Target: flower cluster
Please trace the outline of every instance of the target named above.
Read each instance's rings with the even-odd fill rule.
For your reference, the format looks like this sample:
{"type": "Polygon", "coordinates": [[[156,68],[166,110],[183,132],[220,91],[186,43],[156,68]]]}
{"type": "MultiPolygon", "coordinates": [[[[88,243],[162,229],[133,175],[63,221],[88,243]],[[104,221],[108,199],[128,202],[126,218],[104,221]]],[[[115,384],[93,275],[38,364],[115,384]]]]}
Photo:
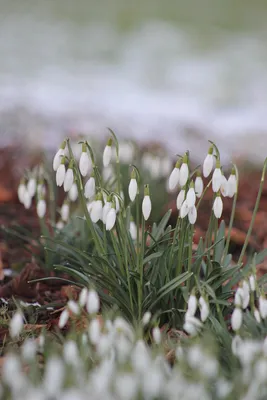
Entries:
{"type": "Polygon", "coordinates": [[[207,298],[201,295],[199,299],[198,300],[195,294],[195,290],[193,290],[193,291],[189,297],[188,302],[188,307],[185,316],[185,322],[183,326],[183,328],[189,335],[194,336],[200,331],[203,325],[203,324],[207,319],[209,315],[209,304],[207,298]],[[197,311],[197,310],[199,304],[200,316],[200,320],[195,316],[197,311]]]}

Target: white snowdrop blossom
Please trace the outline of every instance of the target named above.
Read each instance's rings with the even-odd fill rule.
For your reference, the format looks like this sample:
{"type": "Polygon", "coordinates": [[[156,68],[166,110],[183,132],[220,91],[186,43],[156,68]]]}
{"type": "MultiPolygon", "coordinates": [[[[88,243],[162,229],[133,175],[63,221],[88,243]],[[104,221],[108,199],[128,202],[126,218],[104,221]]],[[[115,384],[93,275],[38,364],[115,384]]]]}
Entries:
{"type": "Polygon", "coordinates": [[[197,308],[197,299],[195,295],[196,294],[191,294],[189,297],[188,301],[188,305],[187,314],[191,316],[194,316],[196,312],[197,308]]]}
{"type": "Polygon", "coordinates": [[[27,190],[30,196],[33,197],[35,195],[37,188],[37,186],[36,179],[33,177],[29,179],[27,186],[27,190]]]}
{"type": "Polygon", "coordinates": [[[189,176],[189,174],[188,159],[187,154],[184,158],[183,162],[181,166],[180,171],[179,182],[181,187],[182,187],[187,183],[189,176]]]}
{"type": "Polygon", "coordinates": [[[69,192],[74,182],[74,177],[73,168],[71,167],[69,167],[65,175],[64,182],[64,190],[65,192],[69,192]]]}
{"type": "Polygon", "coordinates": [[[248,307],[250,299],[250,288],[248,283],[245,279],[242,283],[243,294],[242,303],[242,308],[245,309],[248,307]]]}
{"type": "Polygon", "coordinates": [[[85,143],[83,143],[82,147],[82,151],[79,162],[79,168],[82,176],[84,177],[87,175],[91,168],[92,164],[87,151],[87,147],[85,143]]]}
{"type": "Polygon", "coordinates": [[[191,186],[188,191],[186,197],[187,204],[189,208],[193,207],[194,205],[195,207],[196,197],[195,191],[193,186],[191,184],[191,186]]]}
{"type": "Polygon", "coordinates": [[[222,213],[223,209],[223,203],[221,198],[220,195],[217,195],[214,201],[213,206],[213,210],[214,214],[217,219],[221,218],[222,213]]]}
{"type": "Polygon", "coordinates": [[[32,202],[32,198],[29,193],[27,189],[26,189],[24,193],[23,203],[25,208],[25,209],[29,209],[31,206],[32,202]]]}
{"type": "Polygon", "coordinates": [[[21,312],[20,311],[16,311],[11,320],[9,326],[9,330],[11,338],[17,338],[20,334],[23,328],[23,317],[21,312]]]}
{"type": "Polygon", "coordinates": [[[190,224],[194,225],[196,221],[197,217],[197,210],[195,206],[194,206],[190,208],[189,207],[188,215],[188,219],[190,223],[190,224]]]}
{"type": "Polygon", "coordinates": [[[233,168],[231,173],[228,179],[228,197],[232,197],[236,194],[237,190],[237,181],[235,169],[233,168]]]}
{"type": "Polygon", "coordinates": [[[61,215],[62,221],[67,222],[69,218],[70,208],[68,203],[66,202],[64,202],[61,208],[61,215]]]}
{"type": "Polygon", "coordinates": [[[88,331],[90,342],[94,345],[96,345],[99,341],[101,334],[101,326],[98,318],[93,318],[95,319],[92,319],[89,325],[88,331]]]}
{"type": "Polygon", "coordinates": [[[73,300],[69,300],[67,304],[67,306],[70,312],[71,311],[73,314],[78,315],[80,313],[80,309],[78,304],[73,300]]]}
{"type": "Polygon", "coordinates": [[[128,189],[129,197],[132,202],[135,200],[137,194],[138,188],[137,182],[136,178],[131,178],[128,189]]]}
{"type": "Polygon", "coordinates": [[[240,306],[241,308],[243,304],[243,300],[244,294],[243,288],[239,287],[236,291],[234,301],[235,306],[240,306]]]}
{"type": "Polygon", "coordinates": [[[168,183],[169,190],[172,191],[175,189],[179,182],[180,176],[180,161],[179,159],[176,163],[176,164],[170,175],[168,183]]]}
{"type": "Polygon", "coordinates": [[[26,187],[24,179],[22,179],[18,187],[18,196],[19,200],[23,205],[24,201],[24,195],[27,190],[26,187]]]}
{"type": "Polygon", "coordinates": [[[233,312],[231,318],[231,324],[233,331],[238,331],[240,328],[242,324],[242,310],[238,307],[236,307],[233,312]]]}
{"type": "Polygon", "coordinates": [[[114,207],[110,207],[112,208],[108,211],[106,219],[106,230],[108,231],[112,230],[115,224],[116,220],[116,211],[114,207]]]}
{"type": "Polygon", "coordinates": [[[53,161],[53,170],[56,171],[59,167],[60,166],[62,157],[66,156],[65,155],[66,140],[65,142],[64,140],[61,146],[55,155],[53,161]]]}
{"type": "Polygon", "coordinates": [[[111,144],[112,146],[112,141],[111,137],[108,141],[106,146],[105,147],[103,154],[103,166],[106,167],[110,164],[111,159],[112,155],[112,151],[111,144]]]}
{"type": "Polygon", "coordinates": [[[143,326],[145,326],[150,322],[151,318],[151,313],[152,312],[148,311],[143,315],[142,322],[143,326]]]}
{"type": "Polygon", "coordinates": [[[184,322],[183,329],[191,336],[196,336],[202,327],[203,326],[202,322],[193,316],[192,316],[187,313],[186,312],[185,319],[185,324],[184,322]]]}
{"type": "Polygon", "coordinates": [[[152,331],[152,335],[154,342],[158,345],[160,344],[161,340],[161,332],[158,326],[154,327],[152,331]]]}
{"type": "Polygon", "coordinates": [[[259,311],[262,318],[265,319],[267,316],[267,300],[261,295],[259,299],[259,311]]]}
{"type": "Polygon", "coordinates": [[[60,315],[60,316],[59,320],[58,325],[60,329],[63,329],[67,323],[69,318],[69,313],[68,309],[64,309],[60,315]]]}
{"type": "Polygon", "coordinates": [[[60,165],[58,169],[57,168],[56,177],[56,182],[57,186],[61,187],[63,185],[65,177],[66,171],[64,157],[63,157],[60,165]]]}
{"type": "Polygon", "coordinates": [[[95,189],[96,187],[95,180],[94,176],[91,176],[85,185],[84,191],[85,195],[86,198],[88,199],[92,198],[95,194],[95,189]]]}
{"type": "Polygon", "coordinates": [[[92,207],[90,215],[92,222],[97,223],[102,217],[103,209],[103,205],[102,200],[98,199],[99,200],[94,201],[92,207]]]}
{"type": "Polygon", "coordinates": [[[199,303],[201,315],[201,321],[204,322],[206,321],[209,315],[209,306],[207,301],[201,296],[199,299],[199,303]]]}
{"type": "Polygon", "coordinates": [[[204,186],[203,181],[201,177],[202,176],[197,176],[195,182],[195,193],[198,198],[200,198],[203,192],[204,186]]]}
{"type": "Polygon", "coordinates": [[[22,356],[24,360],[29,362],[34,360],[34,359],[36,355],[37,348],[37,344],[35,340],[33,339],[28,339],[23,343],[22,350],[22,356]]]}
{"type": "Polygon", "coordinates": [[[144,196],[142,204],[142,210],[143,216],[145,220],[148,220],[149,217],[151,212],[152,206],[150,197],[149,192],[149,186],[147,185],[145,185],[145,189],[144,196]]]}
{"type": "Polygon", "coordinates": [[[88,293],[86,307],[88,313],[91,314],[97,314],[100,308],[100,302],[99,297],[96,291],[91,289],[88,293]]]}
{"type": "Polygon", "coordinates": [[[46,213],[46,201],[44,199],[40,199],[39,201],[38,199],[37,206],[37,214],[40,219],[44,218],[44,217],[46,213]]]}
{"type": "Polygon", "coordinates": [[[78,301],[80,306],[83,307],[86,305],[88,294],[88,290],[85,286],[81,291],[79,295],[79,299],[78,301]]]}
{"type": "Polygon", "coordinates": [[[259,310],[256,308],[254,310],[254,317],[258,323],[261,323],[261,318],[259,310]]]}
{"type": "Polygon", "coordinates": [[[78,188],[76,183],[73,183],[73,184],[70,190],[69,191],[68,196],[69,194],[69,198],[71,202],[75,202],[78,198],[78,188]]]}
{"type": "Polygon", "coordinates": [[[130,221],[130,225],[129,228],[130,234],[133,240],[136,240],[137,238],[137,227],[134,221],[130,221]]]}
{"type": "Polygon", "coordinates": [[[112,205],[111,201],[108,200],[104,205],[102,213],[102,220],[105,225],[106,223],[106,221],[108,213],[110,210],[112,205]]]}
{"type": "Polygon", "coordinates": [[[223,196],[226,197],[228,196],[228,182],[225,176],[222,174],[221,178],[221,182],[220,191],[223,196]]]}
{"type": "Polygon", "coordinates": [[[177,197],[176,204],[178,210],[180,210],[185,199],[185,191],[183,188],[179,193],[177,197]]]}
{"type": "Polygon", "coordinates": [[[206,179],[209,176],[213,168],[214,162],[213,150],[213,146],[210,146],[208,153],[203,163],[203,175],[206,179]]]}
{"type": "Polygon", "coordinates": [[[62,230],[64,227],[64,222],[61,220],[60,220],[56,223],[56,227],[58,230],[62,230]]]}
{"type": "Polygon", "coordinates": [[[184,218],[188,215],[189,209],[188,205],[186,200],[185,200],[182,205],[180,211],[180,217],[183,219],[184,218]]]}
{"type": "Polygon", "coordinates": [[[220,162],[218,160],[216,166],[216,167],[213,173],[212,178],[212,189],[214,193],[217,193],[220,189],[222,182],[222,175],[223,177],[220,166],[220,162]]]}

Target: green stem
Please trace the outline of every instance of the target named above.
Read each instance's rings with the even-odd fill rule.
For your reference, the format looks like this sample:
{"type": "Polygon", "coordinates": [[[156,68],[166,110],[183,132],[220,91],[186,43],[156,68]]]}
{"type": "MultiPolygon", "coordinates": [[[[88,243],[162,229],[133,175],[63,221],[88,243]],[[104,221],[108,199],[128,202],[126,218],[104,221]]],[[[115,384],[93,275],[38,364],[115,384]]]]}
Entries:
{"type": "Polygon", "coordinates": [[[142,228],[141,230],[142,234],[141,241],[141,245],[139,259],[139,276],[140,276],[138,288],[138,301],[139,315],[139,319],[141,319],[142,315],[142,311],[143,291],[143,273],[144,269],[143,260],[144,251],[145,241],[145,221],[143,217],[142,219],[142,228]]]}
{"type": "Polygon", "coordinates": [[[265,175],[267,164],[267,158],[266,158],[264,163],[260,185],[257,197],[250,224],[246,237],[237,265],[238,264],[242,265],[241,264],[247,247],[251,234],[255,220],[258,209],[261,196],[263,188],[264,183],[265,175]]]}
{"type": "MultiPolygon", "coordinates": [[[[188,246],[189,244],[188,251],[188,267],[187,269],[190,274],[192,267],[192,245],[193,245],[192,241],[194,225],[191,225],[191,223],[188,229],[188,246]]],[[[190,292],[191,288],[191,279],[188,279],[187,284],[188,288],[188,292],[190,292]]]]}

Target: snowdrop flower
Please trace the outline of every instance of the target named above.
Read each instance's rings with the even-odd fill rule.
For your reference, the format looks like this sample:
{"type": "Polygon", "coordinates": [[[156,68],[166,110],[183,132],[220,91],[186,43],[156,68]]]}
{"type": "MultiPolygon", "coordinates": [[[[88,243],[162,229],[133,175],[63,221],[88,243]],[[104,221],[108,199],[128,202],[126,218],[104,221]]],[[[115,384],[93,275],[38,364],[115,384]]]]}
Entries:
{"type": "Polygon", "coordinates": [[[66,173],[64,180],[64,190],[65,192],[69,192],[74,182],[73,164],[74,163],[70,163],[70,165],[66,173]]]}
{"type": "Polygon", "coordinates": [[[62,230],[64,227],[64,222],[61,220],[60,220],[56,223],[56,227],[58,230],[62,230]]]}
{"type": "Polygon", "coordinates": [[[176,203],[177,209],[178,210],[180,210],[185,199],[185,191],[183,188],[179,193],[177,197],[176,203]]]}
{"type": "Polygon", "coordinates": [[[236,291],[234,301],[235,306],[240,306],[240,308],[243,304],[243,300],[244,294],[243,288],[239,287],[236,291]]]}
{"type": "Polygon", "coordinates": [[[185,324],[183,325],[183,329],[191,336],[196,336],[203,325],[202,322],[193,316],[189,315],[186,312],[185,319],[185,324]]]}
{"type": "Polygon", "coordinates": [[[79,304],[82,308],[83,307],[86,305],[88,293],[88,290],[85,286],[81,291],[79,297],[79,304]]]}
{"type": "Polygon", "coordinates": [[[149,185],[145,185],[144,194],[144,196],[142,204],[142,211],[144,219],[147,221],[150,215],[152,207],[151,202],[151,201],[149,193],[149,185]]]}
{"type": "Polygon", "coordinates": [[[27,189],[26,189],[24,193],[23,203],[25,208],[25,209],[29,209],[31,206],[32,202],[32,198],[29,193],[27,189]]]}
{"type": "Polygon", "coordinates": [[[106,146],[103,153],[103,166],[106,167],[110,164],[112,153],[112,148],[111,150],[112,142],[112,138],[109,138],[107,142],[106,146]]]}
{"type": "Polygon", "coordinates": [[[261,318],[259,310],[256,308],[254,310],[254,316],[257,322],[260,323],[261,322],[261,318]]]}
{"type": "Polygon", "coordinates": [[[100,323],[98,318],[95,318],[90,322],[88,330],[89,338],[92,344],[95,345],[98,343],[101,335],[101,328],[100,323]]]}
{"type": "Polygon", "coordinates": [[[30,196],[33,197],[35,195],[37,187],[36,179],[32,177],[32,178],[29,179],[27,186],[27,190],[30,196]]]}
{"type": "Polygon", "coordinates": [[[18,187],[18,196],[19,200],[23,205],[24,201],[24,195],[26,190],[27,190],[26,188],[25,181],[26,180],[22,179],[18,187]]]}
{"type": "Polygon", "coordinates": [[[89,171],[91,167],[91,161],[87,152],[87,148],[86,143],[83,143],[82,146],[82,151],[79,162],[79,167],[81,174],[81,175],[85,177],[89,171]]]}
{"type": "Polygon", "coordinates": [[[194,225],[196,221],[197,217],[197,210],[195,206],[194,206],[190,208],[189,207],[188,215],[188,219],[191,225],[194,225]]]}
{"type": "Polygon", "coordinates": [[[209,306],[207,301],[201,296],[199,300],[200,309],[201,313],[201,321],[204,322],[206,321],[209,315],[209,306]]]}
{"type": "Polygon", "coordinates": [[[192,181],[191,184],[186,196],[186,201],[189,208],[193,207],[195,204],[196,200],[196,196],[194,188],[194,185],[192,181]]]}
{"type": "Polygon", "coordinates": [[[58,398],[63,384],[65,372],[63,363],[59,357],[55,356],[51,356],[47,361],[44,375],[43,380],[43,389],[45,393],[48,398],[58,398]]]}
{"type": "Polygon", "coordinates": [[[250,275],[249,278],[249,283],[251,291],[255,291],[256,289],[256,282],[255,277],[254,275],[250,275]]]}
{"type": "Polygon", "coordinates": [[[154,342],[158,345],[160,344],[161,340],[161,332],[158,326],[154,327],[152,331],[152,335],[154,342]]]}
{"type": "Polygon", "coordinates": [[[169,178],[168,185],[170,191],[173,191],[175,189],[179,182],[180,174],[180,168],[181,164],[180,160],[178,160],[175,165],[174,169],[173,169],[169,178]]]}
{"type": "Polygon", "coordinates": [[[137,398],[138,384],[138,380],[137,376],[133,373],[126,372],[122,372],[116,375],[115,388],[117,394],[116,398],[123,400],[131,400],[137,398]]]}
{"type": "Polygon", "coordinates": [[[76,183],[73,183],[73,184],[68,194],[69,196],[70,201],[75,202],[77,200],[78,196],[78,188],[76,183]]]}
{"type": "Polygon", "coordinates": [[[195,183],[195,193],[198,198],[200,198],[203,192],[204,186],[203,181],[200,175],[199,174],[196,178],[195,183]]]}
{"type": "Polygon", "coordinates": [[[259,299],[259,309],[261,317],[264,319],[267,317],[267,300],[261,295],[259,299]]]}
{"type": "Polygon", "coordinates": [[[106,219],[106,230],[109,231],[114,227],[116,220],[116,212],[114,204],[109,211],[108,211],[106,219]]]}
{"type": "Polygon", "coordinates": [[[85,197],[88,199],[92,198],[95,194],[95,189],[96,187],[94,174],[92,174],[92,175],[87,182],[85,186],[85,197]]]}
{"type": "Polygon", "coordinates": [[[106,223],[108,212],[110,211],[112,204],[111,199],[112,198],[108,197],[107,201],[104,205],[102,215],[102,220],[105,225],[106,223]]]}
{"type": "Polygon", "coordinates": [[[236,194],[237,190],[237,181],[235,168],[233,168],[230,175],[228,179],[228,197],[232,197],[236,194]]]}
{"type": "Polygon", "coordinates": [[[40,219],[41,219],[45,216],[46,212],[46,203],[44,199],[39,199],[37,205],[37,214],[40,219]]]}
{"type": "Polygon", "coordinates": [[[54,157],[53,164],[53,170],[56,171],[59,167],[61,163],[61,160],[62,158],[65,154],[66,141],[64,140],[59,149],[54,157]]]}
{"type": "Polygon", "coordinates": [[[216,167],[213,173],[212,178],[212,189],[214,193],[217,193],[220,189],[222,182],[222,174],[220,165],[220,161],[218,160],[217,159],[216,166],[216,167]]]}
{"type": "Polygon", "coordinates": [[[34,360],[36,353],[37,349],[37,345],[35,340],[33,339],[28,339],[23,343],[22,350],[22,356],[24,360],[29,362],[34,360]]]}
{"type": "Polygon", "coordinates": [[[130,234],[133,240],[136,240],[137,238],[137,229],[136,225],[134,221],[130,221],[130,225],[129,228],[130,234]]]}
{"type": "Polygon", "coordinates": [[[242,312],[240,308],[238,307],[236,307],[233,312],[231,318],[231,324],[233,331],[238,331],[240,328],[242,324],[242,312]]]}
{"type": "Polygon", "coordinates": [[[245,309],[248,307],[250,299],[250,288],[248,282],[244,280],[242,284],[243,294],[242,304],[242,308],[245,309]]]}
{"type": "Polygon", "coordinates": [[[194,293],[193,293],[189,296],[188,303],[187,315],[194,316],[196,312],[197,308],[197,299],[194,293]]]}
{"type": "Polygon", "coordinates": [[[213,206],[213,211],[216,218],[218,219],[220,218],[222,214],[223,206],[222,200],[219,193],[217,193],[217,195],[214,201],[213,206]]]}
{"type": "Polygon", "coordinates": [[[56,182],[57,186],[61,187],[63,185],[65,178],[66,171],[65,164],[65,158],[64,156],[61,160],[61,163],[57,170],[56,175],[56,182]]]}
{"type": "Polygon", "coordinates": [[[102,218],[103,208],[103,204],[101,199],[101,195],[98,195],[98,196],[94,202],[93,203],[90,215],[92,222],[96,223],[102,218]]]}
{"type": "Polygon", "coordinates": [[[70,207],[69,206],[68,202],[65,201],[62,206],[61,209],[61,215],[62,221],[67,222],[69,218],[70,207]]]}
{"type": "Polygon", "coordinates": [[[213,168],[214,161],[213,150],[213,146],[210,146],[208,153],[204,161],[203,166],[203,175],[206,179],[209,176],[213,168]]]}
{"type": "Polygon", "coordinates": [[[16,311],[11,320],[9,325],[9,329],[10,335],[12,339],[17,338],[20,334],[23,328],[23,317],[20,311],[16,311]]]}
{"type": "Polygon", "coordinates": [[[63,350],[63,357],[67,364],[77,366],[79,363],[79,355],[77,345],[75,341],[73,340],[68,340],[64,343],[63,350]]]}
{"type": "Polygon", "coordinates": [[[148,311],[143,315],[142,322],[143,326],[146,326],[150,321],[151,317],[151,313],[152,312],[148,311]]]}
{"type": "Polygon", "coordinates": [[[45,197],[46,193],[46,188],[44,184],[44,181],[43,180],[39,182],[37,186],[37,196],[40,197],[45,197]]]}
{"type": "Polygon", "coordinates": [[[91,289],[92,290],[89,290],[87,298],[87,305],[86,303],[87,312],[90,314],[95,314],[99,311],[100,307],[100,302],[99,297],[96,291],[91,289]]]}
{"type": "Polygon", "coordinates": [[[220,188],[221,194],[225,197],[229,196],[228,195],[228,182],[225,176],[222,173],[221,180],[221,184],[220,188]]]}
{"type": "Polygon", "coordinates": [[[132,202],[135,200],[138,191],[138,187],[137,183],[135,170],[133,168],[133,170],[131,174],[131,178],[128,189],[129,197],[132,202]]]}
{"type": "Polygon", "coordinates": [[[69,311],[66,309],[64,309],[60,316],[59,320],[58,325],[60,329],[63,329],[67,323],[69,318],[69,311]]]}
{"type": "Polygon", "coordinates": [[[181,187],[182,187],[187,183],[189,176],[188,158],[188,154],[186,153],[183,158],[183,162],[181,166],[180,171],[179,182],[181,187]]]}
{"type": "Polygon", "coordinates": [[[186,217],[189,211],[189,208],[186,200],[185,200],[182,205],[180,211],[180,216],[182,219],[186,217]]]}
{"type": "Polygon", "coordinates": [[[77,315],[80,313],[80,309],[78,304],[73,300],[69,300],[67,304],[68,309],[74,314],[77,315]]]}

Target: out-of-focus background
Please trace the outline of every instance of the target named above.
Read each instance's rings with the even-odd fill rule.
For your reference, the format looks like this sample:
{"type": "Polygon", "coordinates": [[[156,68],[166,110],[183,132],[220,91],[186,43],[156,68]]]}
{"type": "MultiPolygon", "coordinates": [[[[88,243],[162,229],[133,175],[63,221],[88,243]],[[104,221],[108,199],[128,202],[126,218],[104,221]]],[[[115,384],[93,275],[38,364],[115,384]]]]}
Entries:
{"type": "Polygon", "coordinates": [[[83,132],[102,136],[106,133],[105,126],[110,126],[122,137],[131,137],[146,141],[157,139],[163,141],[173,154],[189,148],[196,158],[200,151],[206,151],[208,138],[215,140],[220,147],[226,159],[242,156],[253,161],[262,161],[267,151],[267,0],[135,0],[0,0],[0,146],[19,141],[35,146],[55,147],[66,133],[83,132]]]}

